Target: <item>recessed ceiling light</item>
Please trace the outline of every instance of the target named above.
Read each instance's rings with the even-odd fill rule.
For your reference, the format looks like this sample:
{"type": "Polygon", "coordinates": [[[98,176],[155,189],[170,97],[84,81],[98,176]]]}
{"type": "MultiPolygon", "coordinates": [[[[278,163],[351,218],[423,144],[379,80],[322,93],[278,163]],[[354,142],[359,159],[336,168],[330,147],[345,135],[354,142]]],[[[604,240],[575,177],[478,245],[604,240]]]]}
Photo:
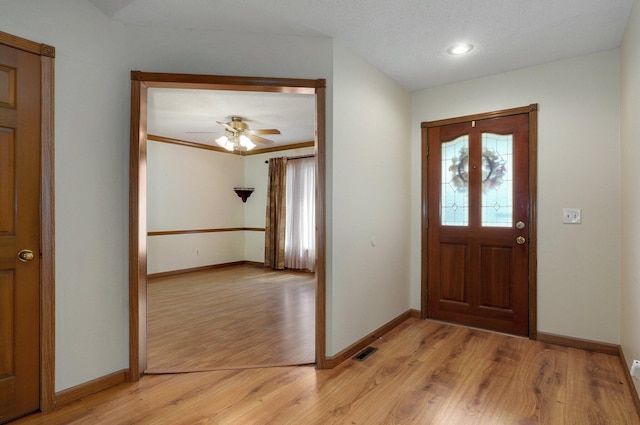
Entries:
{"type": "Polygon", "coordinates": [[[461,55],[465,54],[469,52],[473,49],[473,45],[469,43],[459,43],[454,45],[447,49],[447,52],[451,55],[461,55]]]}

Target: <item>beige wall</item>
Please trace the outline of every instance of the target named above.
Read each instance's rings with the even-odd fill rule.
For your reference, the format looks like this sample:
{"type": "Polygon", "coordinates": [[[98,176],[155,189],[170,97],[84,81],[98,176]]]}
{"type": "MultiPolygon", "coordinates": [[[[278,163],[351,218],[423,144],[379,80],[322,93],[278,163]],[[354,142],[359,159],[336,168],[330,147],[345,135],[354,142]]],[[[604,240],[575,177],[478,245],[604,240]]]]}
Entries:
{"type": "Polygon", "coordinates": [[[619,217],[620,213],[619,144],[619,53],[617,49],[603,52],[417,92],[413,94],[412,125],[413,133],[412,244],[412,305],[417,309],[420,304],[420,122],[492,111],[539,103],[538,174],[538,331],[613,343],[620,343],[619,217]],[[582,225],[562,224],[562,207],[582,208],[582,225]]]}
{"type": "Polygon", "coordinates": [[[328,176],[331,198],[328,208],[329,220],[328,245],[329,249],[328,280],[329,316],[328,355],[335,354],[402,313],[409,309],[409,248],[410,148],[410,94],[385,75],[340,45],[336,45],[334,53],[334,128],[332,144],[330,148],[328,176]]]}
{"type": "Polygon", "coordinates": [[[56,345],[55,389],[60,390],[126,368],[128,363],[127,238],[127,209],[128,95],[129,87],[122,26],[109,20],[87,1],[55,1],[9,0],[0,5],[0,27],[2,31],[36,41],[52,45],[56,48],[55,69],[55,189],[56,345]]]}
{"type": "MultiPolygon", "coordinates": [[[[640,178],[638,174],[638,161],[640,157],[640,33],[640,1],[636,0],[626,30],[621,51],[621,91],[622,95],[621,112],[621,165],[620,169],[621,179],[621,299],[621,342],[626,358],[629,363],[634,359],[640,359],[640,222],[639,218],[640,204],[640,178]]],[[[640,391],[640,381],[635,379],[636,388],[640,391]]]]}

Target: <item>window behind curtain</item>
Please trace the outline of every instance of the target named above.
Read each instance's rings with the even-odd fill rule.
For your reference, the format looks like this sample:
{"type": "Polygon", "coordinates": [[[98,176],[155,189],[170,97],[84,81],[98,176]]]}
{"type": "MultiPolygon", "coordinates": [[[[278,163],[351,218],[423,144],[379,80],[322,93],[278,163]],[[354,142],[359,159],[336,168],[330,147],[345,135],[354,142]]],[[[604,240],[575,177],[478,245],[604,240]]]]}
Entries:
{"type": "Polygon", "coordinates": [[[286,220],[285,243],[285,268],[315,271],[315,160],[313,156],[308,158],[290,159],[287,163],[286,180],[286,220]]]}

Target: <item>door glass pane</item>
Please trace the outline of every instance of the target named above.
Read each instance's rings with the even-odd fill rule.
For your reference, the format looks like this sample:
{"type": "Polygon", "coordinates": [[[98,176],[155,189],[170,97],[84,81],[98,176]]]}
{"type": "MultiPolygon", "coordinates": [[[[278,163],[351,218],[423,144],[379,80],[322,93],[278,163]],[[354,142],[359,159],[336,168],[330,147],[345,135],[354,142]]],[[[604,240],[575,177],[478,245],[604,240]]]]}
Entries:
{"type": "Polygon", "coordinates": [[[481,204],[482,218],[481,222],[483,227],[512,227],[513,223],[513,135],[500,135],[488,133],[482,133],[482,187],[483,191],[481,204]]]}
{"type": "Polygon", "coordinates": [[[444,226],[468,226],[469,218],[469,208],[468,181],[469,171],[468,166],[469,162],[468,151],[469,144],[468,135],[465,135],[453,140],[442,144],[442,152],[441,203],[441,224],[444,226]]]}

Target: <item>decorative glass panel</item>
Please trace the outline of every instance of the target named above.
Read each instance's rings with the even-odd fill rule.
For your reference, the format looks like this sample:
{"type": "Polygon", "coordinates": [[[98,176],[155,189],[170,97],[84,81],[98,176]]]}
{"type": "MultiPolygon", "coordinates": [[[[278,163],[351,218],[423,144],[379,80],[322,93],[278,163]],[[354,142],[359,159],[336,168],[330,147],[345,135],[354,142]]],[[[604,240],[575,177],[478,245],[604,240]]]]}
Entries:
{"type": "Polygon", "coordinates": [[[444,226],[468,226],[469,220],[469,199],[468,192],[469,160],[468,153],[469,143],[468,136],[465,135],[453,140],[442,144],[442,155],[441,159],[442,163],[441,194],[441,224],[444,226]]]}
{"type": "Polygon", "coordinates": [[[488,133],[482,133],[482,161],[483,165],[482,174],[482,199],[481,204],[482,218],[481,222],[483,227],[512,227],[513,223],[513,135],[500,135],[488,133]]]}

